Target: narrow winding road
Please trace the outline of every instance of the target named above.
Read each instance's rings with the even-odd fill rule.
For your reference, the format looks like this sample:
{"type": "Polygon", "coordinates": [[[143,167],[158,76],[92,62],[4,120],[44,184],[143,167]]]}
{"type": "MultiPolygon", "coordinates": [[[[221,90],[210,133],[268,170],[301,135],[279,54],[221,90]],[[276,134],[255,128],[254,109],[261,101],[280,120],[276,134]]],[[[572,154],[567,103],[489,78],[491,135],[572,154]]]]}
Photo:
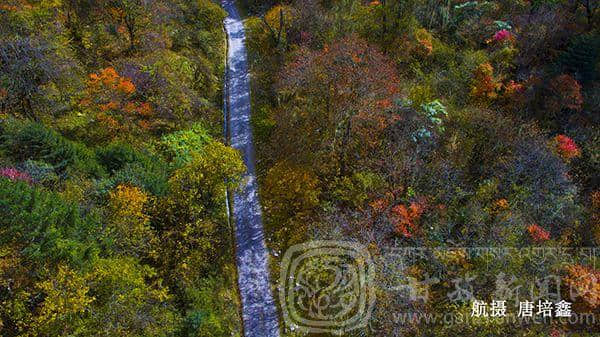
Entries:
{"type": "Polygon", "coordinates": [[[247,170],[242,189],[234,194],[233,213],[236,229],[237,260],[239,289],[241,294],[244,330],[246,337],[279,337],[279,328],[278,317],[269,281],[268,256],[264,238],[264,234],[255,173],[255,161],[250,122],[250,94],[247,59],[244,43],[245,36],[243,23],[233,0],[222,0],[222,5],[228,13],[225,23],[228,39],[228,66],[226,80],[228,91],[228,103],[229,119],[227,127],[231,145],[241,151],[247,170]]]}

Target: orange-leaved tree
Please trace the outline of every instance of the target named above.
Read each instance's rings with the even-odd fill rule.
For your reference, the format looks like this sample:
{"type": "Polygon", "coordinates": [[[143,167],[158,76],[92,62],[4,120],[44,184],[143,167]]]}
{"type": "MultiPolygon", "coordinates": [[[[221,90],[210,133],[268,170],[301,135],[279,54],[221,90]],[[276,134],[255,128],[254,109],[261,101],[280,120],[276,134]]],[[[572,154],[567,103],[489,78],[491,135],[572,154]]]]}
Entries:
{"type": "Polygon", "coordinates": [[[100,72],[90,74],[87,83],[87,89],[84,97],[79,103],[85,110],[90,112],[91,116],[98,127],[96,137],[98,141],[109,141],[123,133],[137,133],[151,130],[153,126],[151,121],[154,113],[151,103],[143,100],[136,96],[136,88],[131,79],[119,75],[115,69],[111,67],[103,68],[100,72]]]}

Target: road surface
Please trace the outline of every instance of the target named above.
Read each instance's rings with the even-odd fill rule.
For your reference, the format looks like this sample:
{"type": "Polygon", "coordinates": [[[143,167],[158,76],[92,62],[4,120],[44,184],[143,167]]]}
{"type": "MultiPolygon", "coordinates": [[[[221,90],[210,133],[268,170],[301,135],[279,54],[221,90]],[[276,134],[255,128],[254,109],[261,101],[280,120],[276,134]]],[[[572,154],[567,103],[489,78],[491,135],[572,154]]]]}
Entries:
{"type": "Polygon", "coordinates": [[[228,37],[228,69],[226,78],[228,91],[229,119],[227,126],[231,144],[235,148],[241,151],[247,170],[242,189],[234,194],[233,203],[233,217],[235,221],[239,291],[241,295],[243,320],[245,336],[250,337],[279,337],[279,328],[278,317],[269,281],[268,254],[266,249],[255,171],[255,161],[250,122],[250,94],[247,59],[244,43],[245,36],[243,23],[233,0],[222,0],[222,6],[228,12],[228,16],[225,20],[225,26],[228,37]]]}

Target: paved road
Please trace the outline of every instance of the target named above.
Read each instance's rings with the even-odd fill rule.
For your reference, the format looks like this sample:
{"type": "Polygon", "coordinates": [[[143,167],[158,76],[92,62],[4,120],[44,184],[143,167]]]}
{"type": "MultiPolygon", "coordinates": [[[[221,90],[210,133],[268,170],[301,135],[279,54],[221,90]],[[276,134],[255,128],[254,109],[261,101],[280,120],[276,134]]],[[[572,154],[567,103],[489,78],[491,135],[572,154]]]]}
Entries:
{"type": "Polygon", "coordinates": [[[246,177],[241,191],[234,194],[233,211],[236,228],[238,279],[242,302],[243,319],[245,336],[250,337],[279,337],[279,328],[278,317],[270,286],[268,264],[268,255],[265,244],[261,213],[258,197],[258,192],[255,174],[255,161],[250,122],[250,103],[247,58],[244,42],[245,36],[243,23],[234,4],[234,0],[223,0],[222,5],[228,13],[225,23],[229,44],[227,82],[229,93],[229,105],[230,117],[228,125],[231,145],[242,152],[247,169],[246,177]]]}

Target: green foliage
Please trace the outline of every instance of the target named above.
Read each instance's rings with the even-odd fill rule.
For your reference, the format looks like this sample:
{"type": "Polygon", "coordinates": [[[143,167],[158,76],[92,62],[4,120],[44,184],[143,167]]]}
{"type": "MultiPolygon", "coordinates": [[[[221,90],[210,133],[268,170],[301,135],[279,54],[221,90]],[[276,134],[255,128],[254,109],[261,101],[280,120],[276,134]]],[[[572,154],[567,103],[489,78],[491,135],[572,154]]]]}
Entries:
{"type": "Polygon", "coordinates": [[[105,173],[103,168],[97,163],[93,152],[82,144],[70,141],[60,135],[56,132],[36,122],[25,122],[14,120],[8,120],[3,127],[2,133],[0,136],[0,146],[6,153],[14,158],[18,161],[25,161],[29,159],[44,161],[53,165],[57,172],[62,173],[69,171],[74,172],[81,172],[96,177],[102,177],[105,173]]]}
{"type": "Polygon", "coordinates": [[[559,63],[567,70],[577,74],[585,81],[593,80],[598,78],[598,74],[597,65],[600,60],[600,37],[592,34],[586,34],[584,35],[579,35],[573,38],[568,49],[561,54],[559,58],[559,63]]]}
{"type": "Polygon", "coordinates": [[[435,100],[429,103],[421,105],[421,107],[425,115],[425,117],[429,119],[429,121],[443,130],[443,127],[441,127],[443,120],[448,114],[444,105],[438,100],[435,100]]]}
{"type": "Polygon", "coordinates": [[[343,177],[338,180],[334,192],[334,199],[358,209],[363,208],[367,202],[371,200],[374,194],[378,192],[381,188],[385,186],[383,177],[375,173],[366,171],[368,172],[356,172],[350,177],[343,177]]]}
{"type": "Polygon", "coordinates": [[[234,294],[224,286],[226,283],[222,277],[211,277],[200,280],[200,282],[192,287],[186,289],[186,296],[190,307],[185,318],[181,334],[187,337],[224,337],[231,336],[231,332],[236,330],[235,323],[236,319],[232,314],[236,309],[233,300],[234,294]]]}
{"type": "Polygon", "coordinates": [[[64,201],[55,193],[44,191],[30,186],[22,182],[14,182],[4,178],[0,178],[0,207],[4,216],[0,220],[0,244],[5,245],[9,244],[23,247],[23,253],[40,268],[37,272],[42,274],[45,265],[61,261],[75,265],[83,265],[99,252],[93,240],[101,229],[100,220],[92,215],[82,215],[77,205],[64,201]]]}
{"type": "Polygon", "coordinates": [[[145,159],[131,144],[119,141],[110,143],[106,146],[98,148],[96,152],[96,155],[100,164],[106,168],[108,172],[115,172],[123,169],[126,165],[144,160],[145,159]]]}
{"type": "Polygon", "coordinates": [[[41,184],[47,186],[51,187],[58,183],[59,179],[58,175],[55,173],[54,166],[42,161],[26,160],[22,165],[23,171],[27,173],[32,177],[33,181],[41,184]]]}
{"type": "Polygon", "coordinates": [[[194,152],[202,152],[204,146],[213,141],[207,130],[200,124],[194,124],[192,127],[186,130],[179,131],[163,136],[160,142],[159,147],[173,167],[179,168],[191,161],[194,152]]]}
{"type": "Polygon", "coordinates": [[[134,259],[121,257],[117,259],[100,259],[88,275],[90,287],[90,295],[95,298],[95,306],[91,312],[91,318],[88,322],[88,328],[92,331],[99,326],[103,326],[108,335],[131,336],[159,336],[172,334],[177,327],[179,319],[169,302],[170,296],[167,288],[161,285],[159,281],[147,282],[157,276],[155,270],[148,266],[140,266],[134,259]]]}
{"type": "Polygon", "coordinates": [[[225,187],[235,187],[244,168],[238,153],[212,139],[222,127],[221,97],[225,45],[223,23],[226,13],[216,2],[208,0],[131,0],[119,1],[55,0],[31,1],[10,0],[0,3],[0,168],[31,177],[27,184],[0,177],[0,330],[1,336],[175,336],[233,336],[240,331],[235,284],[220,273],[235,274],[229,269],[233,261],[225,219],[225,187]],[[184,316],[197,317],[203,316],[182,330],[184,316]]]}
{"type": "Polygon", "coordinates": [[[152,194],[158,196],[162,196],[166,194],[168,190],[168,180],[170,169],[168,165],[159,157],[155,156],[146,156],[143,161],[126,164],[123,168],[113,173],[111,177],[100,181],[98,186],[100,194],[105,194],[111,189],[121,184],[128,184],[142,188],[152,194]]]}
{"type": "Polygon", "coordinates": [[[169,193],[165,200],[164,209],[169,213],[180,215],[176,217],[171,216],[170,219],[178,219],[182,222],[189,221],[203,217],[220,221],[224,221],[225,215],[225,192],[227,188],[235,188],[239,182],[244,169],[244,165],[241,159],[239,152],[218,142],[213,141],[205,146],[203,151],[199,153],[193,153],[190,163],[175,171],[169,182],[169,193]]]}

